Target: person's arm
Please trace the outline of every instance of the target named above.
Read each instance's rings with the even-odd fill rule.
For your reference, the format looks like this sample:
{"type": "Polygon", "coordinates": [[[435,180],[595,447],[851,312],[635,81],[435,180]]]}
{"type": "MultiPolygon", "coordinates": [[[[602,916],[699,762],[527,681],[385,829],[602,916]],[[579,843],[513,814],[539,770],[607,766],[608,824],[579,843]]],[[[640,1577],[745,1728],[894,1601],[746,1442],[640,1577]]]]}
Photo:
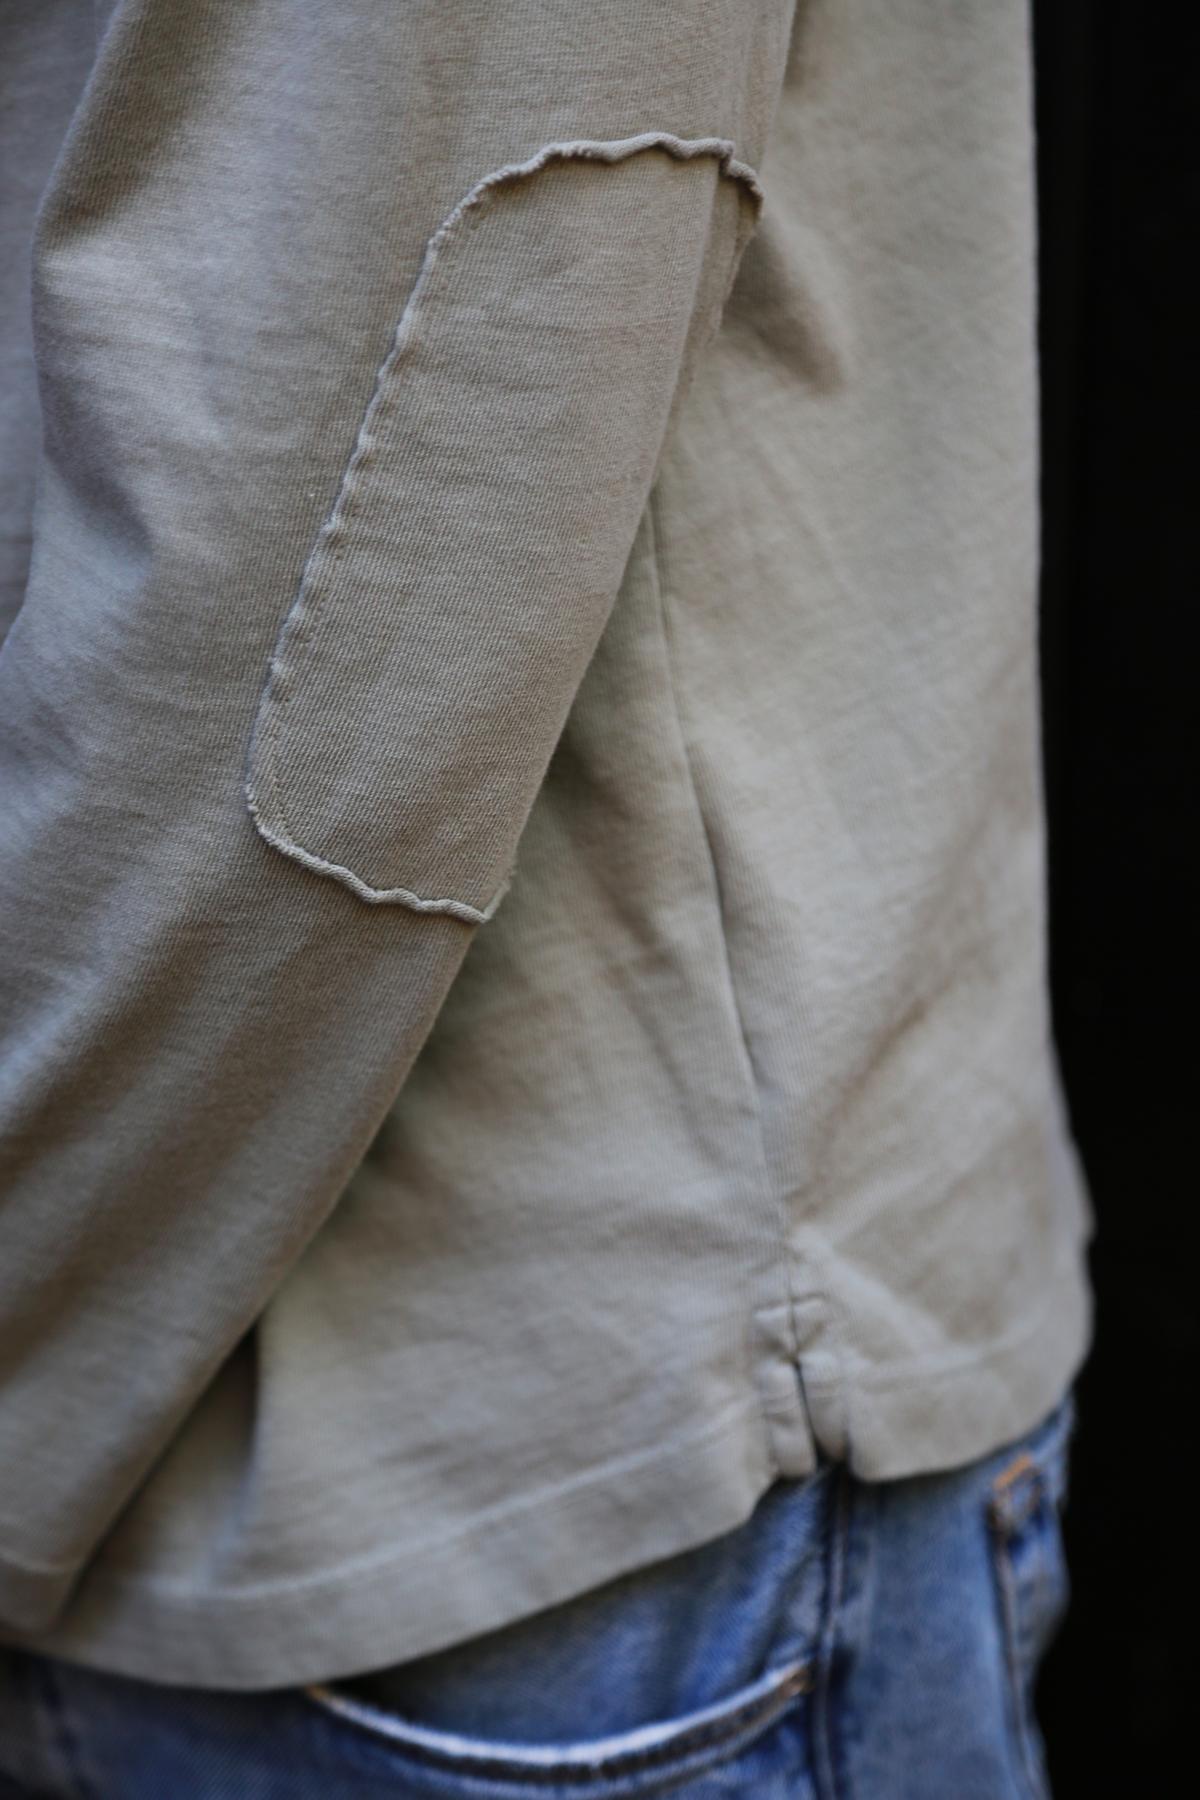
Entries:
{"type": "Polygon", "coordinates": [[[761,200],[756,177],[786,51],[791,0],[512,0],[505,6],[362,0],[299,9],[287,0],[129,0],[116,6],[39,221],[34,311],[46,431],[29,591],[0,659],[0,1130],[0,1617],[28,1631],[51,1619],[99,1538],[324,1219],[402,1084],[469,946],[512,878],[520,833],[619,584],[677,400],[718,314],[761,200]]]}

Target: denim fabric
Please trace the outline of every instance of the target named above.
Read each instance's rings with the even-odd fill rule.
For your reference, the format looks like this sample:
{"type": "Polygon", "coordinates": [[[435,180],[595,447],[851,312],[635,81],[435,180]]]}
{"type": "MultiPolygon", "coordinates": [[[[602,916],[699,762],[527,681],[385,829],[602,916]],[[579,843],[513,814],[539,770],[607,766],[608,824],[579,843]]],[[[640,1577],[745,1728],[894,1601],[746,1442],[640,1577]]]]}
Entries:
{"type": "Polygon", "coordinates": [[[1067,1589],[1060,1531],[1072,1410],[1069,1398],[1028,1438],[958,1472],[873,1485],[827,1463],[809,1479],[778,1481],[743,1527],[716,1541],[490,1635],[392,1670],[325,1687],[237,1695],[160,1687],[14,1651],[0,1695],[0,1772],[18,1784],[0,1792],[88,1800],[376,1800],[392,1795],[458,1800],[611,1799],[672,1793],[682,1800],[835,1800],[1041,1800],[1047,1793],[1031,1692],[1037,1664],[1065,1606],[1067,1589]]]}

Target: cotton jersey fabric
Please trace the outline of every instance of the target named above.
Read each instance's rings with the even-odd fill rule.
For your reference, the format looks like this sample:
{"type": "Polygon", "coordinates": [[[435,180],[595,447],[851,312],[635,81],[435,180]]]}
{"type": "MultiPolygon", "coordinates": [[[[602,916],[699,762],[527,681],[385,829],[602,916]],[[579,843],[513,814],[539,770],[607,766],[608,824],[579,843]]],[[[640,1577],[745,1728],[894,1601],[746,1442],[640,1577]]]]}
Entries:
{"type": "Polygon", "coordinates": [[[2,13],[11,212],[7,373],[21,453],[3,473],[18,606],[0,661],[3,1181],[0,1239],[0,1630],[9,1642],[156,1681],[248,1689],[343,1676],[461,1642],[737,1527],[771,1483],[835,1458],[869,1481],[961,1466],[1028,1431],[1065,1391],[1088,1346],[1087,1193],[1066,1117],[1048,1017],[1036,634],[1036,361],[1028,21],[1019,0],[463,0],[297,7],[288,0],[19,0],[2,13]]]}

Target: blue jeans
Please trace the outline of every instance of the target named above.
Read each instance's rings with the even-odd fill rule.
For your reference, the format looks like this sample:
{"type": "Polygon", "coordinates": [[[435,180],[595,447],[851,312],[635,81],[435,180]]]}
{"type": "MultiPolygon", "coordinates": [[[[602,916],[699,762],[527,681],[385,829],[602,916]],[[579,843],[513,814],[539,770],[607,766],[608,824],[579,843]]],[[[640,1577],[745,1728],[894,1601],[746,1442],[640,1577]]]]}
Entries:
{"type": "Polygon", "coordinates": [[[166,1688],[10,1651],[0,1666],[0,1793],[70,1800],[250,1800],[623,1800],[667,1794],[689,1800],[1042,1800],[1047,1791],[1030,1692],[1039,1659],[1065,1607],[1067,1584],[1059,1529],[1072,1415],[1069,1399],[1027,1439],[961,1471],[882,1484],[864,1483],[829,1465],[803,1481],[778,1481],[738,1531],[506,1629],[382,1674],[311,1689],[242,1694],[166,1688]]]}

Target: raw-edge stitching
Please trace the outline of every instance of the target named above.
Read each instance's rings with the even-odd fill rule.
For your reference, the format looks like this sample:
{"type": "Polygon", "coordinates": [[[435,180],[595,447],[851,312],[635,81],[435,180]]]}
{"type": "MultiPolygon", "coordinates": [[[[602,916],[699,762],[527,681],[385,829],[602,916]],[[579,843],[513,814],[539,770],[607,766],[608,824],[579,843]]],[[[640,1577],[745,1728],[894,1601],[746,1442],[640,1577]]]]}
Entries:
{"type": "Polygon", "coordinates": [[[310,642],[321,595],[308,604],[310,573],[320,554],[337,546],[355,498],[355,480],[374,448],[370,430],[384,402],[385,385],[413,339],[416,321],[436,277],[439,254],[469,218],[466,230],[475,227],[499,189],[532,176],[552,163],[579,160],[614,164],[649,149],[662,149],[681,162],[707,155],[716,158],[721,176],[742,184],[760,212],[764,195],[756,171],[736,157],[734,142],[716,137],[686,139],[659,130],[615,140],[571,140],[548,144],[524,162],[503,165],[480,179],[454,207],[428,241],[416,282],[398,323],[389,352],[382,363],[334,504],[305,562],[297,594],[280,628],[256,715],[243,791],[255,826],[268,844],[312,871],[336,879],[369,904],[397,903],[419,912],[448,914],[477,925],[491,919],[512,882],[511,871],[484,908],[452,897],[426,898],[404,887],[376,888],[349,868],[302,848],[287,817],[280,792],[278,743],[283,713],[292,695],[295,665],[310,642]],[[270,804],[266,807],[255,774],[260,770],[265,776],[270,804]],[[292,651],[290,672],[284,663],[287,650],[292,651]]]}

